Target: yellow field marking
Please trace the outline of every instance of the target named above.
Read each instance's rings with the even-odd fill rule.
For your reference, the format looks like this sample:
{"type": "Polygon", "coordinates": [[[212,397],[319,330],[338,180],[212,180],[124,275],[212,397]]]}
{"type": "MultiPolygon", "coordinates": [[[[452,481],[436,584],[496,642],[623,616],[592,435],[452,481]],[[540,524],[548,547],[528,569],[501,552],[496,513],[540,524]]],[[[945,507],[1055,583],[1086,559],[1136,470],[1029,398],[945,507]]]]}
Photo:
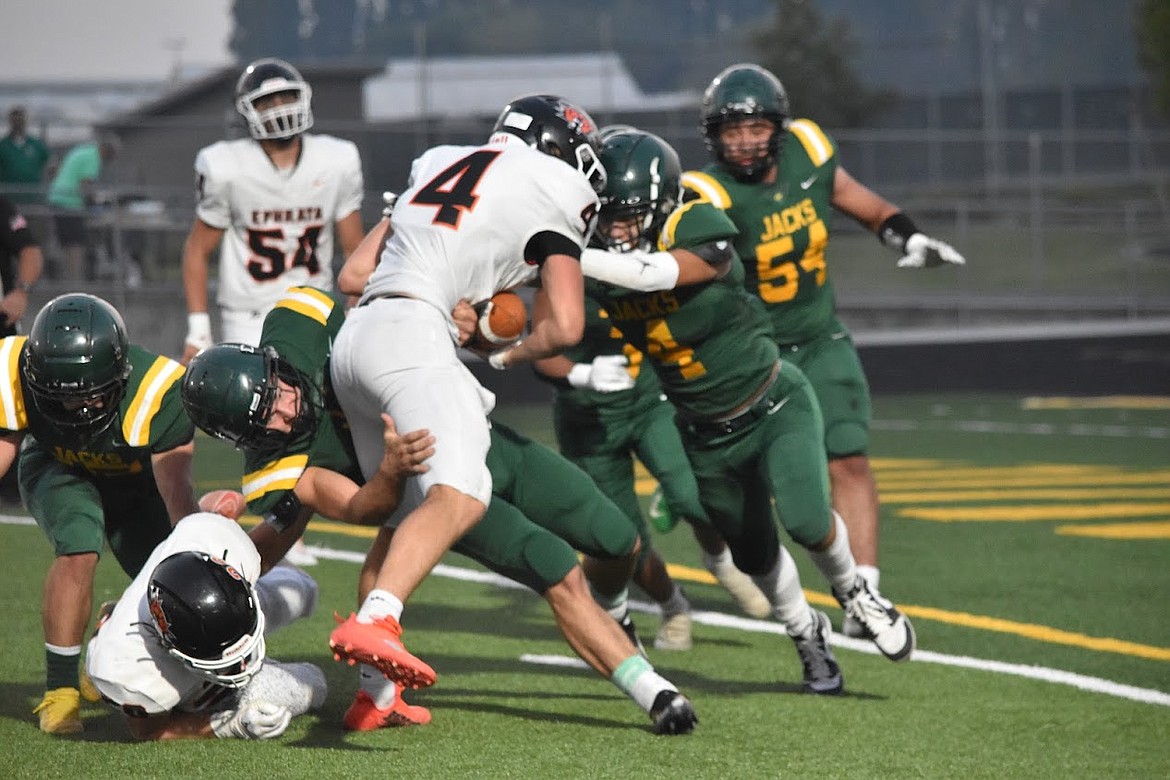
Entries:
{"type": "Polygon", "coordinates": [[[982,501],[1012,501],[1031,500],[1064,501],[1096,499],[1147,499],[1170,498],[1170,486],[1162,488],[1105,488],[1023,489],[999,490],[994,489],[962,490],[881,491],[880,496],[881,503],[886,505],[982,501]]]}
{"type": "Polygon", "coordinates": [[[940,478],[965,478],[980,477],[985,478],[1023,476],[1033,478],[1045,476],[1086,478],[1097,475],[1106,477],[1135,473],[1116,466],[1091,466],[1044,464],[1028,464],[1012,467],[974,466],[956,463],[935,468],[919,470],[897,470],[887,473],[879,470],[877,474],[878,480],[904,481],[940,478]]]}
{"type": "Polygon", "coordinates": [[[1113,638],[1094,637],[1044,626],[928,607],[898,605],[907,615],[972,628],[1016,635],[1033,640],[1159,661],[1170,661],[1170,648],[1146,645],[1113,638]]]}
{"type": "Polygon", "coordinates": [[[1076,536],[1106,539],[1134,540],[1143,539],[1149,540],[1160,539],[1170,539],[1170,520],[1139,523],[1122,523],[1098,525],[1073,525],[1056,527],[1055,532],[1059,535],[1076,536]]]}
{"type": "Polygon", "coordinates": [[[870,465],[877,470],[933,469],[943,468],[952,462],[934,459],[887,458],[886,458],[870,458],[870,465]]]}
{"type": "MultiPolygon", "coordinates": [[[[948,488],[966,488],[1027,487],[1031,486],[1048,487],[1068,486],[1083,487],[1090,482],[1096,485],[1127,485],[1150,486],[1170,483],[1170,471],[1163,470],[1140,473],[1126,473],[1091,475],[1046,476],[1042,475],[1031,476],[971,479],[952,479],[944,472],[937,472],[929,476],[929,488],[933,490],[948,488]]],[[[886,479],[879,477],[879,487],[887,489],[912,489],[924,487],[922,480],[886,479]]]]}
{"type": "Polygon", "coordinates": [[[1159,410],[1170,409],[1170,397],[1164,396],[1105,396],[1101,397],[1030,397],[1022,399],[1021,408],[1029,410],[1058,409],[1062,410],[1075,409],[1114,409],[1159,410]]]}
{"type": "Polygon", "coordinates": [[[944,522],[969,521],[1030,521],[1090,519],[1138,517],[1153,515],[1170,515],[1170,503],[1126,503],[1121,504],[1065,505],[1022,505],[949,508],[933,507],[909,507],[898,510],[899,515],[914,519],[944,522]]]}

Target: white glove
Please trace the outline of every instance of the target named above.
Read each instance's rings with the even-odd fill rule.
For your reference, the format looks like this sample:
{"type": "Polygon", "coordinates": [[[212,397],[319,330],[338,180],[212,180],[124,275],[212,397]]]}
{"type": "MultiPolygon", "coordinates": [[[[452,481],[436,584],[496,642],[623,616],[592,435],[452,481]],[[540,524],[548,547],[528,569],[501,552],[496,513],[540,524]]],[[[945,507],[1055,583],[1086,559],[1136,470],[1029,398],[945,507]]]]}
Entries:
{"type": "Polygon", "coordinates": [[[576,388],[586,388],[602,392],[615,392],[631,389],[634,385],[634,379],[627,370],[628,360],[625,355],[602,355],[597,357],[589,364],[575,364],[567,376],[570,385],[576,388]]]}
{"type": "Polygon", "coordinates": [[[384,218],[391,218],[394,209],[399,196],[398,194],[390,191],[386,191],[382,193],[383,205],[383,209],[381,215],[384,218]]]}
{"type": "Polygon", "coordinates": [[[933,268],[944,264],[965,265],[965,258],[948,244],[940,240],[931,238],[921,233],[914,233],[904,244],[905,255],[897,262],[897,268],[933,268]]]}
{"type": "Polygon", "coordinates": [[[284,733],[291,720],[292,715],[286,707],[268,702],[259,701],[241,707],[237,710],[229,710],[213,714],[210,719],[213,732],[218,738],[268,739],[277,737],[284,733]]]}
{"type": "Polygon", "coordinates": [[[185,339],[185,345],[191,346],[199,350],[212,346],[210,318],[208,312],[193,312],[188,314],[188,332],[185,339]]]}

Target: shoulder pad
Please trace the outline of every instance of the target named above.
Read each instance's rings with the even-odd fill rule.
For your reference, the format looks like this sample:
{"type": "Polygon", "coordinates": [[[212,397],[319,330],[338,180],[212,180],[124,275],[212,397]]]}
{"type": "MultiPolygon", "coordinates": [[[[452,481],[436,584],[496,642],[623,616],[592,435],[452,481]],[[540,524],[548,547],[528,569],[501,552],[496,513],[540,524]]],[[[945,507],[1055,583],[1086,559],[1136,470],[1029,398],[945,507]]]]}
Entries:
{"type": "Polygon", "coordinates": [[[337,303],[328,293],[312,287],[292,287],[287,290],[284,296],[276,303],[274,308],[285,308],[309,318],[324,326],[337,303]]]}
{"type": "Polygon", "coordinates": [[[159,355],[150,366],[138,384],[129,388],[132,395],[122,422],[122,435],[129,446],[140,447],[149,445],[151,422],[160,409],[164,394],[181,379],[185,371],[185,367],[176,361],[159,355]]]}
{"type": "Polygon", "coordinates": [[[810,119],[798,119],[790,121],[788,129],[800,142],[809,158],[815,166],[819,167],[829,161],[834,156],[834,149],[833,144],[817,124],[810,119]]]}
{"type": "Polygon", "coordinates": [[[28,426],[27,412],[20,379],[19,365],[21,353],[27,340],[26,336],[11,336],[0,340],[0,428],[11,431],[20,431],[28,426]]]}
{"type": "MultiPolygon", "coordinates": [[[[732,204],[731,197],[725,187],[709,174],[701,171],[687,171],[683,173],[681,181],[684,188],[698,195],[698,199],[710,202],[721,209],[728,209],[732,204]]],[[[692,200],[695,198],[684,198],[684,200],[692,200]]]]}

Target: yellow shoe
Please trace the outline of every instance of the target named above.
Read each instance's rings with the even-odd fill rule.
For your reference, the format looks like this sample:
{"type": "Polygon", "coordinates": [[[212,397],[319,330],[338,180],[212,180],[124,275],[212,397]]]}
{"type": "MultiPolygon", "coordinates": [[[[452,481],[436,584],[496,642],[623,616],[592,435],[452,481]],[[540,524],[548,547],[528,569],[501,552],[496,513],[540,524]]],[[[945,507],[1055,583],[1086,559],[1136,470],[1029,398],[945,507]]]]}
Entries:
{"type": "Polygon", "coordinates": [[[93,703],[101,701],[101,695],[89,676],[83,668],[80,672],[80,696],[86,701],[93,703]]]}
{"type": "Polygon", "coordinates": [[[80,705],[80,693],[77,688],[63,687],[46,692],[40,704],[33,710],[33,714],[40,714],[40,731],[52,734],[75,734],[83,731],[83,724],[79,715],[80,705]]]}

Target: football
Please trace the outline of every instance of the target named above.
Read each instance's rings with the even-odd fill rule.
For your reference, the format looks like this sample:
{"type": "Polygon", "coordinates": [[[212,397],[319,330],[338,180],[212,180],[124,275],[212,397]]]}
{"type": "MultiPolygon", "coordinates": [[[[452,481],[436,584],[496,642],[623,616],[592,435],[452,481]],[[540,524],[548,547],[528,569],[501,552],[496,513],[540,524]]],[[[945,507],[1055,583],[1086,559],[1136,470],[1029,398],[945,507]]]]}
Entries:
{"type": "Polygon", "coordinates": [[[247,505],[244,497],[240,492],[228,490],[216,490],[203,495],[198,502],[198,506],[202,511],[220,514],[236,521],[244,514],[247,505]]]}
{"type": "Polygon", "coordinates": [[[527,323],[527,308],[522,298],[514,292],[503,291],[495,294],[491,299],[476,307],[479,312],[478,323],[470,344],[473,348],[489,351],[494,351],[514,343],[521,335],[527,323]]]}

